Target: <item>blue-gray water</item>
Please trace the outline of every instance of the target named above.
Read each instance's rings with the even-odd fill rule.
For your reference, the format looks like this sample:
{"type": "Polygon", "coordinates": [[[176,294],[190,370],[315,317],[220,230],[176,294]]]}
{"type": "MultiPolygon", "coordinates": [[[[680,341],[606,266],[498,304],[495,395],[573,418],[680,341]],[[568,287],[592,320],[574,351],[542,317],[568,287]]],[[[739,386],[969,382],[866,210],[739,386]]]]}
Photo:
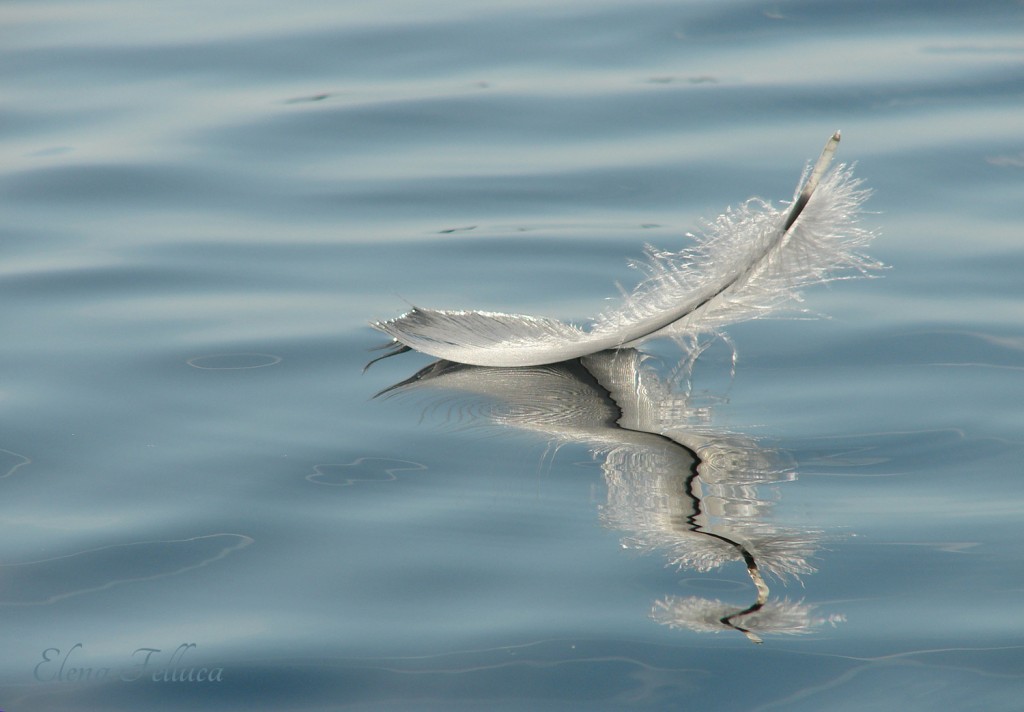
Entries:
{"type": "Polygon", "coordinates": [[[1010,2],[408,2],[2,2],[0,6],[0,415],[0,710],[634,710],[1019,710],[1024,694],[1023,542],[1024,308],[1024,5],[1010,2]],[[366,325],[416,304],[587,318],[634,278],[625,263],[647,243],[675,249],[691,229],[751,195],[787,200],[803,167],[836,127],[844,131],[839,154],[874,191],[865,224],[882,233],[871,254],[892,266],[881,277],[810,290],[807,305],[830,319],[753,322],[728,329],[738,355],[734,377],[727,344],[713,343],[685,381],[672,375],[684,355],[674,343],[651,343],[642,373],[671,407],[683,442],[707,460],[698,483],[687,450],[609,421],[607,388],[576,369],[506,378],[445,373],[385,398],[371,397],[430,363],[413,353],[360,370],[381,338],[366,325]],[[740,615],[758,596],[741,556],[710,530],[756,547],[771,593],[764,609],[740,615]]]}

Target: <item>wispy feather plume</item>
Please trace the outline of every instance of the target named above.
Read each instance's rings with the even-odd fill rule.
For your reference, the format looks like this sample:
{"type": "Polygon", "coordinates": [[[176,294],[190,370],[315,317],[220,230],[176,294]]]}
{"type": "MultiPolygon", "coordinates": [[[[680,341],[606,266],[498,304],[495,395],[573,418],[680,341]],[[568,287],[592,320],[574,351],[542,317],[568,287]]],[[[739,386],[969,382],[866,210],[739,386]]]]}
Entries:
{"type": "Polygon", "coordinates": [[[738,322],[760,317],[802,301],[801,290],[807,286],[864,273],[881,266],[860,252],[875,235],[859,226],[859,211],[869,194],[845,164],[827,171],[841,135],[834,133],[811,170],[805,173],[788,208],[778,208],[756,197],[724,213],[693,237],[694,245],[679,252],[665,252],[646,246],[646,261],[633,263],[645,277],[617,308],[606,311],[585,327],[550,318],[477,311],[443,311],[416,307],[394,319],[370,324],[392,337],[395,348],[407,347],[439,358],[472,365],[510,367],[549,364],[621,347],[635,347],[652,338],[669,337],[685,342],[738,322]]]}

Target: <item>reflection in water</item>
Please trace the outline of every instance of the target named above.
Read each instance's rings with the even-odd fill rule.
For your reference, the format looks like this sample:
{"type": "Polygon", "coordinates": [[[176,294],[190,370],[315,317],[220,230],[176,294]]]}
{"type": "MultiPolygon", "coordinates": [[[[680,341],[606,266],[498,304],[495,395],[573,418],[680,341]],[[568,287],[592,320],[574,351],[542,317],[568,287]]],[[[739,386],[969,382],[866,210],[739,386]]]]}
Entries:
{"type": "Polygon", "coordinates": [[[758,486],[796,479],[796,473],[780,453],[764,449],[752,439],[710,428],[707,410],[691,407],[687,394],[660,377],[645,355],[630,348],[551,365],[519,368],[478,367],[438,361],[382,393],[406,392],[427,387],[474,398],[444,399],[460,417],[537,432],[559,444],[585,443],[601,462],[609,496],[599,515],[604,525],[625,532],[623,545],[642,552],[662,552],[673,566],[706,572],[737,560],[744,563],[756,590],[755,602],[743,607],[697,597],[668,597],[653,604],[652,618],[663,625],[700,631],[737,630],[756,643],[766,633],[802,634],[825,622],[838,622],[842,617],[817,618],[811,605],[771,598],[764,576],[770,574],[781,580],[815,571],[807,560],[813,555],[822,532],[784,528],[772,522],[772,502],[759,493],[758,486]]]}

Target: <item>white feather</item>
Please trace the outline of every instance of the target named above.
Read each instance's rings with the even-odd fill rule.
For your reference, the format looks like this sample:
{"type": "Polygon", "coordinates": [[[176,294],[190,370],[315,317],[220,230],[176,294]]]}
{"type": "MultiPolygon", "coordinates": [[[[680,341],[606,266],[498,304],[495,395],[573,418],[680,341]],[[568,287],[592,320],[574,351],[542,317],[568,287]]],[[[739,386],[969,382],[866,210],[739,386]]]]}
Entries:
{"type": "Polygon", "coordinates": [[[865,272],[881,266],[860,252],[875,235],[859,226],[859,211],[869,194],[845,164],[825,172],[840,136],[836,131],[811,171],[804,176],[788,208],[778,208],[756,197],[724,213],[693,237],[694,245],[679,252],[665,252],[646,246],[647,261],[634,263],[645,277],[617,308],[604,312],[585,328],[550,318],[476,311],[446,311],[416,308],[396,318],[370,324],[393,338],[394,343],[446,360],[475,365],[510,367],[554,363],[610,349],[636,346],[652,338],[670,337],[685,341],[741,321],[757,318],[801,301],[803,287],[865,272]]]}

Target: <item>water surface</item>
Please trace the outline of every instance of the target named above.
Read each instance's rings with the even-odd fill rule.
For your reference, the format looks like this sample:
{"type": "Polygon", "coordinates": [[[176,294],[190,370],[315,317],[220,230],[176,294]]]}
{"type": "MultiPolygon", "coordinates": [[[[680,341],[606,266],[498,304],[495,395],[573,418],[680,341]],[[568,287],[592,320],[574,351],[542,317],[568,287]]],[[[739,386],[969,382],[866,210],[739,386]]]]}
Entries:
{"type": "Polygon", "coordinates": [[[502,3],[62,3],[36,0],[3,4],[0,129],[0,315],[5,348],[0,349],[0,612],[0,706],[3,710],[154,709],[427,709],[1016,710],[1024,693],[1019,532],[1024,496],[1020,478],[1024,354],[1021,222],[1024,7],[1005,3],[502,3]],[[788,200],[802,168],[836,127],[844,131],[839,154],[874,191],[865,223],[882,234],[871,254],[892,266],[880,277],[810,291],[807,306],[829,319],[751,322],[728,330],[734,346],[715,341],[688,372],[678,345],[658,342],[617,359],[505,374],[452,368],[373,399],[431,363],[411,354],[361,370],[381,338],[366,325],[416,304],[588,318],[636,278],[626,264],[647,243],[674,249],[705,219],[751,196],[788,200]]]}

